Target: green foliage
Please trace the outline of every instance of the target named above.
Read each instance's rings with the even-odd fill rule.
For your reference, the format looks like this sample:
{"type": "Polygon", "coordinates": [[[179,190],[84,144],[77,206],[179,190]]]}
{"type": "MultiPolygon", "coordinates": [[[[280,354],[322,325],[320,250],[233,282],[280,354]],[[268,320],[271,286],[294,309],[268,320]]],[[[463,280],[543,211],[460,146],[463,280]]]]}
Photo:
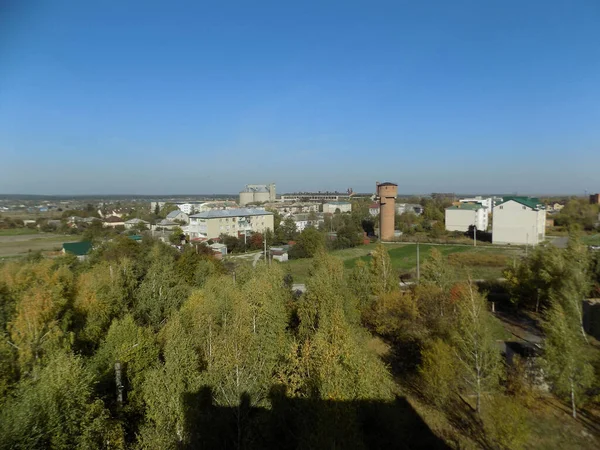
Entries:
{"type": "Polygon", "coordinates": [[[389,254],[383,244],[379,244],[372,253],[371,264],[371,273],[373,278],[372,283],[372,291],[374,295],[378,295],[388,293],[398,289],[399,283],[398,277],[393,268],[389,254]]]}
{"type": "Polygon", "coordinates": [[[475,394],[477,400],[476,411],[481,412],[481,399],[484,392],[494,391],[498,386],[500,374],[500,352],[496,344],[493,332],[492,318],[489,314],[485,297],[479,293],[474,285],[470,281],[458,300],[458,327],[453,340],[459,363],[459,369],[464,387],[467,391],[475,394]]]}
{"type": "Polygon", "coordinates": [[[562,226],[570,228],[577,225],[585,230],[590,230],[594,229],[598,219],[599,208],[598,205],[590,204],[587,198],[573,198],[567,202],[565,206],[554,218],[556,226],[562,226]]]}
{"type": "Polygon", "coordinates": [[[573,310],[563,308],[564,299],[554,299],[546,313],[544,328],[546,337],[544,358],[546,362],[546,372],[555,392],[560,396],[571,403],[573,417],[576,417],[577,405],[582,402],[585,392],[592,384],[594,375],[593,368],[589,362],[585,350],[585,339],[578,316],[573,317],[573,310]]]}
{"type": "Polygon", "coordinates": [[[100,399],[93,399],[93,378],[85,368],[81,359],[71,355],[59,353],[49,360],[48,365],[37,373],[34,379],[21,382],[12,396],[7,400],[0,414],[0,433],[2,437],[0,448],[52,448],[61,449],[82,448],[124,448],[124,440],[123,431],[119,424],[111,420],[100,399]]]}
{"type": "Polygon", "coordinates": [[[180,245],[183,239],[184,241],[185,237],[185,236],[182,229],[178,226],[173,228],[170,235],[169,236],[169,241],[173,244],[175,244],[180,245]]]}
{"type": "Polygon", "coordinates": [[[452,395],[458,391],[458,370],[457,361],[454,348],[441,339],[435,339],[425,347],[422,353],[422,360],[419,371],[422,392],[431,403],[439,407],[445,406],[452,395]]]}
{"type": "Polygon", "coordinates": [[[314,256],[319,251],[325,248],[325,239],[323,234],[313,227],[306,227],[298,236],[295,244],[292,248],[289,253],[290,258],[309,258],[314,256]]]}
{"type": "Polygon", "coordinates": [[[486,409],[484,416],[486,425],[485,430],[487,435],[497,447],[501,449],[514,450],[525,448],[528,441],[531,428],[527,419],[527,410],[519,401],[511,397],[501,395],[497,395],[492,401],[489,408],[486,409]]]}

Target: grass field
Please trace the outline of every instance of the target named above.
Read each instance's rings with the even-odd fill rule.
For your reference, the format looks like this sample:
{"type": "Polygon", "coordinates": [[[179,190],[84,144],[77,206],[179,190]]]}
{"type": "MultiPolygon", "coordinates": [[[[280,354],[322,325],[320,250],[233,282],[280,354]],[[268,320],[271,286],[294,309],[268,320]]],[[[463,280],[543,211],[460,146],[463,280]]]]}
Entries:
{"type": "MultiPolygon", "coordinates": [[[[419,244],[419,259],[422,264],[429,256],[432,248],[437,248],[446,259],[450,254],[461,253],[470,254],[483,254],[500,257],[504,261],[509,261],[520,256],[524,250],[517,248],[476,247],[457,245],[443,245],[419,244]]],[[[400,243],[386,245],[394,268],[400,273],[415,272],[417,248],[416,244],[404,244],[400,243]]],[[[468,273],[475,279],[494,279],[500,277],[505,264],[491,264],[488,260],[485,264],[455,265],[458,278],[462,279],[466,278],[468,273]]],[[[359,259],[369,263],[371,258],[368,254],[376,247],[375,243],[355,248],[334,251],[330,254],[343,260],[346,269],[351,270],[359,259]]],[[[304,283],[308,276],[309,270],[312,265],[312,259],[289,260],[284,266],[292,275],[295,283],[304,283]]]]}
{"type": "Polygon", "coordinates": [[[590,245],[600,245],[600,234],[595,234],[591,235],[588,235],[582,236],[582,240],[585,244],[590,245]]]}
{"type": "Polygon", "coordinates": [[[50,234],[35,234],[33,235],[24,235],[0,236],[0,260],[11,259],[25,256],[30,252],[35,252],[39,251],[46,252],[60,250],[63,242],[71,242],[78,241],[82,238],[79,236],[50,234]]]}
{"type": "Polygon", "coordinates": [[[15,228],[13,229],[4,229],[0,230],[0,236],[15,236],[26,235],[41,234],[38,230],[26,228],[15,228]]]}

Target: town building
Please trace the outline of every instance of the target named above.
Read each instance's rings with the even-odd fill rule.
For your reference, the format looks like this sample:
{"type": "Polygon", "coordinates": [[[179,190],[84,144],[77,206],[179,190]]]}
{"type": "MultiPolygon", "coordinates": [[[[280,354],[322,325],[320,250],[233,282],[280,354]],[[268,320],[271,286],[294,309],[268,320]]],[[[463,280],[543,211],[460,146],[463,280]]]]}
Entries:
{"type": "Polygon", "coordinates": [[[212,201],[208,202],[200,201],[195,202],[191,202],[179,203],[177,205],[178,209],[188,215],[200,213],[216,209],[231,209],[239,207],[235,202],[231,201],[212,201]]]}
{"type": "Polygon", "coordinates": [[[488,224],[488,214],[487,210],[482,204],[476,203],[460,203],[457,205],[451,206],[445,209],[445,226],[447,231],[468,232],[469,228],[474,226],[478,230],[484,231],[487,230],[488,224]]]}
{"type": "Polygon", "coordinates": [[[493,208],[494,202],[492,197],[489,197],[485,198],[481,196],[475,196],[477,197],[468,198],[464,198],[459,200],[460,203],[479,203],[489,211],[487,212],[491,212],[492,208],[493,208]]]}
{"type": "Polygon", "coordinates": [[[185,224],[189,223],[189,215],[186,213],[178,209],[178,210],[171,211],[166,217],[167,220],[175,222],[177,221],[184,222],[185,224]]]}
{"type": "Polygon", "coordinates": [[[123,219],[121,217],[114,215],[112,215],[107,217],[103,220],[103,224],[105,227],[109,227],[114,228],[123,226],[124,228],[125,223],[123,219]]]}
{"type": "Polygon", "coordinates": [[[250,184],[246,185],[244,189],[239,194],[239,205],[243,206],[247,205],[251,203],[257,203],[274,202],[276,199],[276,185],[273,183],[266,185],[258,185],[250,184]]]}
{"type": "Polygon", "coordinates": [[[285,194],[281,195],[280,200],[283,202],[332,202],[339,201],[342,199],[350,199],[350,193],[341,193],[337,192],[304,192],[285,194]]]}
{"type": "Polygon", "coordinates": [[[296,230],[301,233],[306,227],[311,226],[317,228],[319,224],[324,222],[323,217],[319,217],[314,215],[306,214],[295,214],[291,215],[296,225],[296,230]]]}
{"type": "Polygon", "coordinates": [[[379,215],[380,211],[380,207],[379,203],[375,203],[377,202],[373,203],[369,206],[369,213],[371,216],[375,216],[379,215]]]}
{"type": "Polygon", "coordinates": [[[294,214],[298,213],[302,213],[319,212],[320,206],[322,206],[318,203],[305,202],[289,203],[276,202],[272,203],[267,203],[263,205],[264,208],[269,210],[276,211],[281,214],[286,214],[290,213],[294,214]]]}
{"type": "Polygon", "coordinates": [[[400,215],[406,213],[412,213],[416,215],[420,215],[423,214],[423,206],[419,204],[401,203],[397,204],[396,205],[396,214],[400,215]]]}
{"type": "Polygon", "coordinates": [[[213,239],[223,234],[234,236],[250,232],[257,232],[264,233],[267,229],[274,230],[274,222],[273,213],[261,209],[239,208],[240,209],[220,210],[215,210],[192,215],[190,217],[190,224],[183,230],[188,233],[191,239],[204,238],[209,239],[213,239]]]}
{"type": "Polygon", "coordinates": [[[492,241],[495,244],[537,245],[545,240],[546,211],[544,206],[538,198],[524,197],[504,197],[502,201],[493,208],[492,241]]]}
{"type": "Polygon", "coordinates": [[[593,204],[600,204],[600,194],[598,193],[597,193],[589,196],[590,203],[593,204]]]}
{"type": "Polygon", "coordinates": [[[134,218],[124,222],[124,225],[125,229],[129,230],[130,229],[144,227],[148,227],[149,223],[149,222],[143,220],[138,218],[134,218]]]}
{"type": "Polygon", "coordinates": [[[350,202],[338,201],[328,202],[323,204],[323,213],[328,213],[332,214],[339,210],[342,213],[351,212],[352,208],[352,204],[350,202]]]}
{"type": "Polygon", "coordinates": [[[173,221],[166,219],[162,219],[162,220],[158,222],[154,225],[153,230],[159,231],[163,231],[166,230],[170,231],[181,225],[173,221]]]}
{"type": "Polygon", "coordinates": [[[80,260],[85,260],[92,249],[92,243],[89,241],[79,241],[81,242],[63,243],[62,254],[71,254],[76,256],[80,260]]]}

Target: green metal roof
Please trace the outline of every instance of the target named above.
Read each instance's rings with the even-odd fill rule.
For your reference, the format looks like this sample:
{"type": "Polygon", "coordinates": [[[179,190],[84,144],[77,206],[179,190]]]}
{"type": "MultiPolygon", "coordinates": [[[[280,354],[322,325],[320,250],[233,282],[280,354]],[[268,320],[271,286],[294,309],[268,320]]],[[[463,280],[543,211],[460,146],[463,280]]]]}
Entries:
{"type": "Polygon", "coordinates": [[[459,205],[454,205],[446,208],[446,210],[471,210],[475,211],[484,208],[482,204],[476,203],[462,203],[459,205]]]}
{"type": "Polygon", "coordinates": [[[533,209],[543,209],[543,204],[539,198],[532,197],[514,196],[508,196],[503,198],[501,205],[502,204],[512,200],[518,203],[533,209]]]}
{"type": "Polygon", "coordinates": [[[92,243],[89,241],[80,241],[82,242],[63,243],[63,247],[64,251],[73,254],[77,256],[82,256],[88,254],[92,248],[92,243]]]}
{"type": "Polygon", "coordinates": [[[141,241],[143,238],[143,236],[141,235],[129,235],[128,238],[135,241],[141,241]]]}

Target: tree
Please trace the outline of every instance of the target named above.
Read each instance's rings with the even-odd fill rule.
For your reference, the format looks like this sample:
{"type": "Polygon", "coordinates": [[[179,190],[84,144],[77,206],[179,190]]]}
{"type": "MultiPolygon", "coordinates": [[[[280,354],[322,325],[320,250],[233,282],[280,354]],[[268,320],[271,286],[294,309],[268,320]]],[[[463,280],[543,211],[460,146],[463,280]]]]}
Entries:
{"type": "Polygon", "coordinates": [[[372,291],[374,295],[379,295],[391,292],[399,288],[399,282],[392,265],[389,254],[381,242],[372,253],[371,266],[371,271],[373,279],[372,291]]]}
{"type": "Polygon", "coordinates": [[[593,381],[593,368],[588,361],[585,349],[586,342],[580,332],[578,317],[570,317],[563,307],[560,300],[554,299],[546,313],[546,318],[543,326],[546,336],[544,358],[546,362],[547,373],[555,391],[559,396],[570,399],[573,418],[577,418],[577,405],[581,402],[583,394],[593,381]]]}
{"type": "Polygon", "coordinates": [[[81,359],[72,355],[59,352],[50,359],[48,366],[37,372],[34,381],[24,381],[20,383],[14,395],[3,406],[0,416],[0,434],[2,438],[0,448],[124,448],[124,433],[120,424],[111,419],[101,400],[93,398],[93,378],[81,359]]]}
{"type": "Polygon", "coordinates": [[[291,258],[308,258],[312,257],[320,250],[324,249],[325,245],[325,240],[323,234],[313,227],[306,227],[299,235],[294,246],[292,248],[289,253],[291,258]]]}
{"type": "Polygon", "coordinates": [[[454,354],[454,349],[441,339],[436,339],[429,343],[422,353],[422,361],[419,368],[420,379],[423,392],[426,398],[435,405],[439,407],[444,406],[447,402],[449,397],[458,390],[457,377],[457,361],[454,354]]]}
{"type": "Polygon", "coordinates": [[[481,413],[481,398],[484,393],[494,389],[498,386],[500,371],[500,352],[496,345],[492,330],[491,317],[487,310],[487,303],[485,297],[479,293],[470,279],[468,284],[458,303],[458,330],[455,334],[454,340],[462,381],[467,390],[474,393],[476,397],[476,412],[481,413]]]}
{"type": "Polygon", "coordinates": [[[297,232],[296,224],[292,216],[288,216],[280,223],[279,227],[275,229],[276,239],[280,242],[286,243],[295,239],[298,233],[297,232]]]}
{"type": "Polygon", "coordinates": [[[171,233],[169,237],[169,241],[173,244],[175,244],[179,245],[185,238],[185,236],[182,229],[178,226],[173,228],[171,233]]]}

